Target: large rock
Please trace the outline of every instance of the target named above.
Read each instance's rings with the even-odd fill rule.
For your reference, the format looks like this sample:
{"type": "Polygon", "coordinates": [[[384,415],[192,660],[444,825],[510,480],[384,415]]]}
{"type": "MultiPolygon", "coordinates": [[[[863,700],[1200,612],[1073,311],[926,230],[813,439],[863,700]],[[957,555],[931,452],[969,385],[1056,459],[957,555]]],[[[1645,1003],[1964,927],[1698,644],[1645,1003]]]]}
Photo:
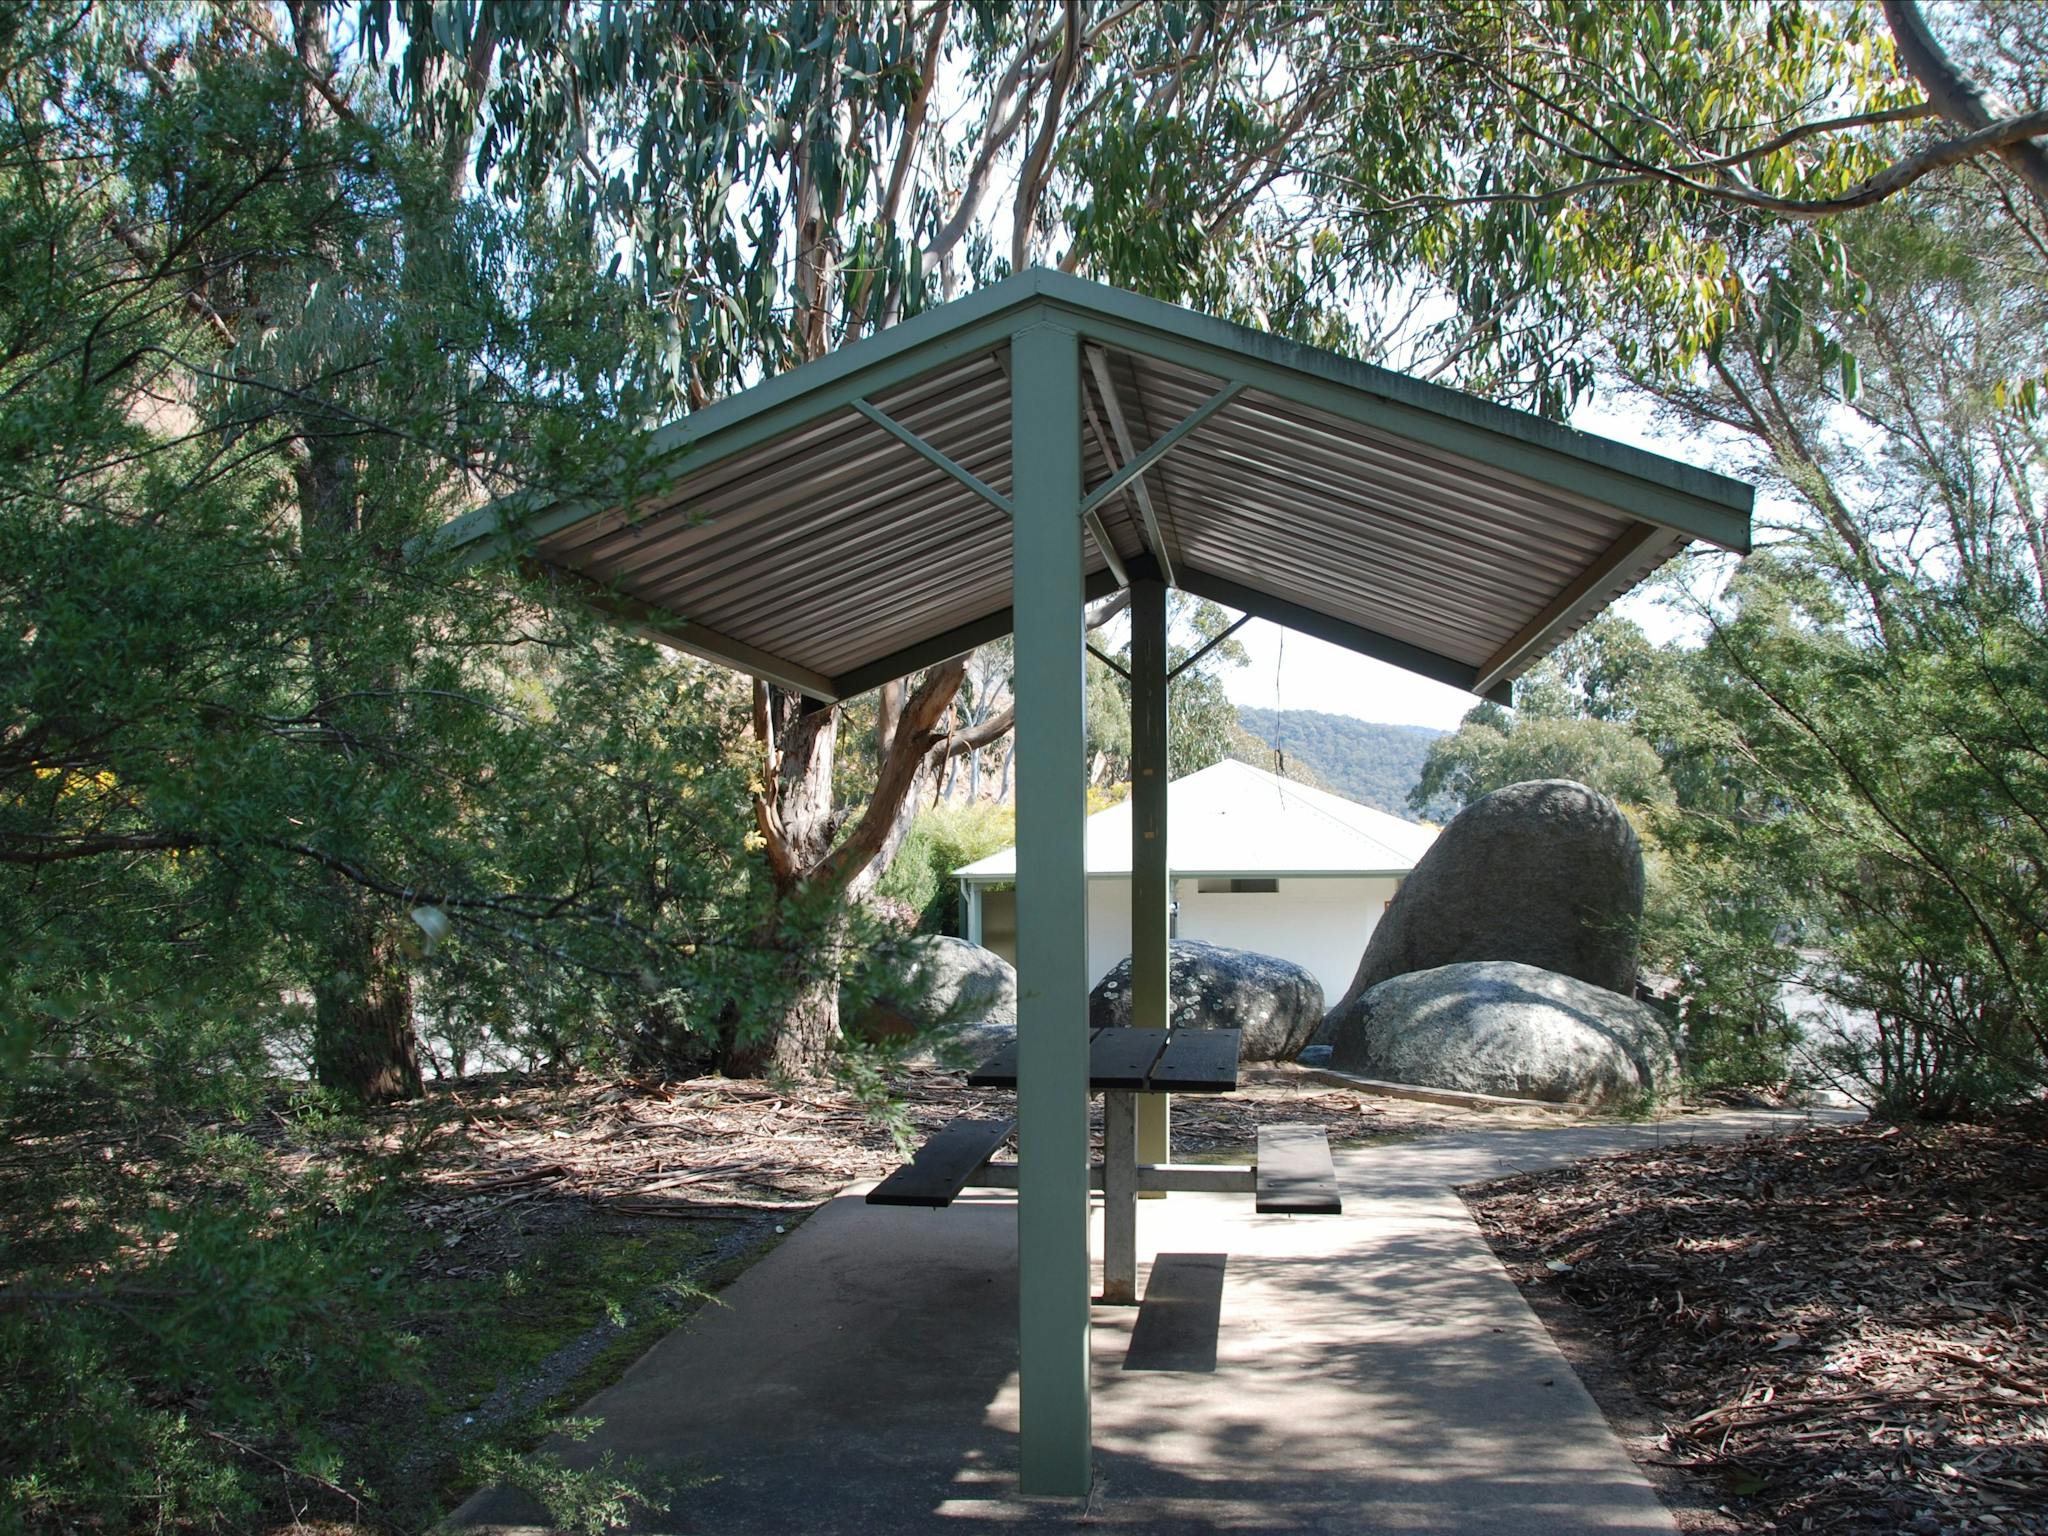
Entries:
{"type": "Polygon", "coordinates": [[[1655,1007],[1583,981],[1516,962],[1487,961],[1451,965],[1392,977],[1367,991],[1332,1040],[1332,1068],[1401,1084],[1594,1105],[1632,1104],[1670,1091],[1678,1066],[1669,1025],[1655,1007]]]}
{"type": "MultiPolygon", "coordinates": [[[[1243,1032],[1239,1056],[1245,1060],[1291,1060],[1309,1041],[1321,1018],[1324,999],[1319,981],[1305,968],[1278,957],[1191,940],[1176,940],[1169,947],[1170,1023],[1176,1029],[1240,1028],[1243,1032]]],[[[1090,993],[1089,1024],[1091,1028],[1131,1025],[1131,960],[1126,956],[1090,993]]]]}
{"type": "Polygon", "coordinates": [[[1644,886],[1642,855],[1634,829],[1612,801],[1583,785],[1564,779],[1510,784],[1476,801],[1451,821],[1406,879],[1374,930],[1352,983],[1315,1038],[1329,1044],[1365,992],[1393,976],[1471,961],[1513,961],[1570,976],[1623,995],[1633,995],[1644,886]]]}
{"type": "Polygon", "coordinates": [[[1015,969],[999,955],[955,937],[921,935],[906,939],[901,947],[878,961],[895,972],[871,1002],[856,1014],[846,1006],[855,999],[843,996],[841,1009],[853,1032],[871,1039],[896,1039],[933,1033],[948,1044],[947,1055],[972,1060],[988,1055],[1016,1036],[1017,985],[1015,969]]]}

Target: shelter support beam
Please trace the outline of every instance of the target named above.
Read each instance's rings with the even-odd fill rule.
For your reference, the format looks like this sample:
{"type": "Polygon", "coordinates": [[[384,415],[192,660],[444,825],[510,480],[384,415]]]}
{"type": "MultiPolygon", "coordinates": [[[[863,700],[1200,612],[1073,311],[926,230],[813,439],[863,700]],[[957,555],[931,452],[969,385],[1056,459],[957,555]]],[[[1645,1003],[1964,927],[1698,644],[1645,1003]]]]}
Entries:
{"type": "MultiPolygon", "coordinates": [[[[1168,857],[1169,687],[1167,636],[1167,588],[1155,575],[1135,580],[1131,587],[1132,878],[1131,882],[1132,1026],[1165,1029],[1170,1021],[1169,945],[1171,888],[1168,857]]],[[[1165,1163],[1170,1160],[1170,1095],[1140,1095],[1135,1129],[1139,1162],[1165,1163]]],[[[1111,1297],[1106,1281],[1104,1299],[1135,1302],[1135,1296],[1111,1297]]]]}
{"type": "MultiPolygon", "coordinates": [[[[1174,584],[1189,593],[1328,641],[1339,646],[1465,690],[1479,692],[1479,673],[1476,667],[1257,590],[1213,573],[1183,567],[1174,584]]],[[[1510,702],[1510,687],[1502,681],[1485,690],[1483,696],[1505,705],[1510,702]]]]}
{"type": "Polygon", "coordinates": [[[1012,348],[1014,690],[1017,714],[1018,1132],[1020,1175],[1018,1209],[1021,1490],[1029,1495],[1086,1496],[1091,1486],[1089,1178],[1084,749],[1085,714],[1079,346],[1072,331],[1039,323],[1016,332],[1012,348]]]}

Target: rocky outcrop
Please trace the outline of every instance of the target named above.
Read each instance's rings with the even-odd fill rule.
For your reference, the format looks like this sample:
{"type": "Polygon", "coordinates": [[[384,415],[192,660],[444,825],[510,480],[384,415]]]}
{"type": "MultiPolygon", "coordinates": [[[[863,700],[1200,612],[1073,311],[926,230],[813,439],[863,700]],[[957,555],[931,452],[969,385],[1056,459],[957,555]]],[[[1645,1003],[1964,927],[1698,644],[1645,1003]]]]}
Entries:
{"type": "MultiPolygon", "coordinates": [[[[1169,948],[1170,1020],[1175,1029],[1239,1028],[1243,1031],[1240,1054],[1242,1060],[1290,1060],[1307,1045],[1323,1014],[1323,992],[1314,975],[1303,967],[1277,957],[1190,940],[1176,940],[1169,948]]],[[[1090,992],[1089,1027],[1128,1026],[1131,1022],[1131,960],[1127,956],[1090,992]]]]}
{"type": "Polygon", "coordinates": [[[988,1054],[1015,1037],[1018,984],[1014,967],[995,953],[956,937],[921,935],[905,940],[900,950],[877,958],[875,969],[895,971],[866,1006],[854,1012],[857,996],[842,994],[842,1014],[852,1032],[868,1039],[896,1039],[933,1033],[949,1044],[948,1053],[969,1060],[988,1054]]]}
{"type": "Polygon", "coordinates": [[[1679,1064],[1670,1027],[1662,1014],[1649,1005],[1579,979],[1514,962],[1491,961],[1456,964],[1399,975],[1370,988],[1349,1010],[1331,1042],[1330,1067],[1372,1078],[1412,1085],[1591,1105],[1624,1106],[1666,1094],[1674,1085],[1679,1064]]]}
{"type": "Polygon", "coordinates": [[[1366,991],[1393,976],[1473,961],[1511,961],[1562,974],[1620,994],[1633,995],[1645,882],[1641,851],[1634,829],[1610,799],[1572,780],[1544,780],[1510,785],[1476,801],[1451,821],[1406,879],[1372,933],[1354,980],[1315,1038],[1329,1044],[1366,991]]]}

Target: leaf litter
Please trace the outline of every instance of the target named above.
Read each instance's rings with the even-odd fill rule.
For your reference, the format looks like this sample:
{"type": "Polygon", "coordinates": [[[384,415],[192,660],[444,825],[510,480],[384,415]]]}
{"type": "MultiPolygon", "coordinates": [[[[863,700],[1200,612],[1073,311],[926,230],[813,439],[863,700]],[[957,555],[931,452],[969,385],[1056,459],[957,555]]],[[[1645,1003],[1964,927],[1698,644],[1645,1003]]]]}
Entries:
{"type": "MultiPolygon", "coordinates": [[[[1553,1328],[1562,1322],[1626,1383],[1626,1394],[1656,1421],[1642,1456],[1689,1482],[1706,1517],[1692,1529],[1944,1536],[1983,1532],[2048,1533],[2048,1117],[1989,1125],[1836,1127],[1735,1143],[1650,1150],[1497,1181],[1464,1192],[1495,1250],[1553,1328]]],[[[1596,1372],[1588,1384],[1613,1412],[1596,1372]]]]}

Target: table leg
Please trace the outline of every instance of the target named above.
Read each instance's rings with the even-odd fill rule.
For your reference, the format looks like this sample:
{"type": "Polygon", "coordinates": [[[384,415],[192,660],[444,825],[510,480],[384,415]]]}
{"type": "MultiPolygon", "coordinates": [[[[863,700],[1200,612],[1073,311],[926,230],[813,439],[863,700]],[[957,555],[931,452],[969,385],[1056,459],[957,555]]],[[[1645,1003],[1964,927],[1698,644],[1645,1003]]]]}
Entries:
{"type": "MultiPolygon", "coordinates": [[[[1171,1094],[1149,1093],[1137,1098],[1137,1161],[1141,1163],[1163,1164],[1171,1162],[1171,1094]]],[[[1137,1197],[1142,1200],[1165,1199],[1166,1191],[1144,1191],[1137,1197]]]]}
{"type": "Polygon", "coordinates": [[[1137,1103],[1135,1094],[1112,1091],[1104,1094],[1104,1234],[1102,1303],[1116,1305],[1136,1305],[1136,1291],[1137,1103]]]}

